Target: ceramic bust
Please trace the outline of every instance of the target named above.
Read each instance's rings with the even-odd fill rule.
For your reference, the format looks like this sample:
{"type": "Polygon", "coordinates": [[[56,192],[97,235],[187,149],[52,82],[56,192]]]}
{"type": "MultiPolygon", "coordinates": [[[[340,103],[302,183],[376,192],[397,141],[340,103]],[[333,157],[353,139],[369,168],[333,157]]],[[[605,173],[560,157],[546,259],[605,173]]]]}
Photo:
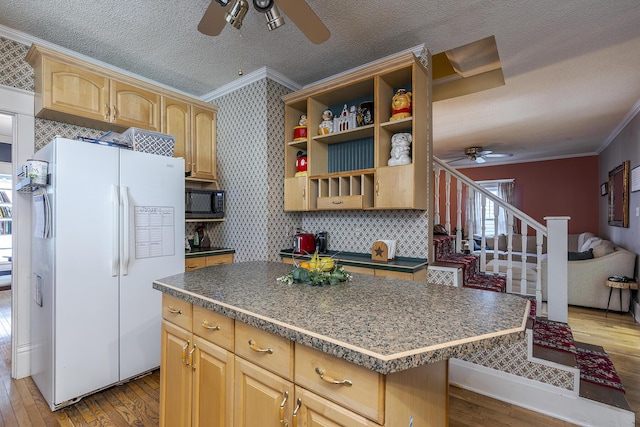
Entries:
{"type": "Polygon", "coordinates": [[[333,129],[333,114],[330,109],[325,109],[322,114],[322,121],[319,126],[318,133],[320,135],[326,135],[332,133],[333,129]]]}
{"type": "Polygon", "coordinates": [[[409,133],[397,133],[392,136],[392,147],[390,153],[390,157],[388,161],[388,166],[402,165],[411,163],[410,151],[410,147],[412,140],[412,135],[409,133]]]}
{"type": "Polygon", "coordinates": [[[411,92],[408,92],[404,89],[399,89],[393,97],[392,99],[391,110],[392,114],[390,118],[390,121],[398,120],[406,118],[411,117],[412,113],[411,96],[411,92]]]}

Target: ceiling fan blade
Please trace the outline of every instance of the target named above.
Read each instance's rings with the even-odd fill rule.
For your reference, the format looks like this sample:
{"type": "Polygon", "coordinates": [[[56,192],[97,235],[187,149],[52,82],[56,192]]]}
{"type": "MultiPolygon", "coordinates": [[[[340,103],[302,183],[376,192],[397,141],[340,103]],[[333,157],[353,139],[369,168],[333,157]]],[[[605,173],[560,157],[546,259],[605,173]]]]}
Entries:
{"type": "Polygon", "coordinates": [[[479,164],[485,163],[486,161],[487,160],[483,157],[481,156],[477,156],[479,157],[476,157],[475,162],[479,164]]]}
{"type": "Polygon", "coordinates": [[[486,153],[488,154],[483,154],[484,157],[495,158],[504,158],[513,156],[513,154],[503,153],[486,153]]]}
{"type": "Polygon", "coordinates": [[[219,35],[226,25],[225,15],[226,11],[232,7],[232,4],[222,7],[216,0],[212,0],[197,27],[198,31],[209,36],[215,36],[219,35]]]}
{"type": "Polygon", "coordinates": [[[330,38],[330,32],[315,13],[304,0],[275,0],[278,6],[296,25],[307,37],[313,44],[321,44],[330,38]]]}

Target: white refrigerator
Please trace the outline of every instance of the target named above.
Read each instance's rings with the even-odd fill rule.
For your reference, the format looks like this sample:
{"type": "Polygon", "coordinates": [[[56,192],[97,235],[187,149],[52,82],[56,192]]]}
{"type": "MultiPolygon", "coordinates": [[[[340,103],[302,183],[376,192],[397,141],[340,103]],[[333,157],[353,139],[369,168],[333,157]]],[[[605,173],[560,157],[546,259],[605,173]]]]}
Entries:
{"type": "Polygon", "coordinates": [[[35,159],[48,161],[49,183],[42,192],[33,194],[32,219],[31,350],[31,370],[33,379],[53,411],[73,403],[83,396],[134,377],[158,367],[160,363],[161,293],[152,289],[152,280],[184,271],[184,160],[56,137],[34,155],[35,159]]]}

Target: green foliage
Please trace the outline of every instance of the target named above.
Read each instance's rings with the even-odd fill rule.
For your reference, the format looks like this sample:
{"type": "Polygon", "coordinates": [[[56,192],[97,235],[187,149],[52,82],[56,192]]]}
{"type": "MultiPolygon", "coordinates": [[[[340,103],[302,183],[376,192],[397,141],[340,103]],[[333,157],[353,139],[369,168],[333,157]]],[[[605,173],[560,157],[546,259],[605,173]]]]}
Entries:
{"type": "Polygon", "coordinates": [[[299,267],[295,267],[288,275],[277,278],[277,280],[286,283],[290,285],[294,283],[306,284],[312,286],[335,285],[348,280],[351,280],[351,275],[345,271],[343,267],[337,264],[331,271],[309,270],[299,267]]]}

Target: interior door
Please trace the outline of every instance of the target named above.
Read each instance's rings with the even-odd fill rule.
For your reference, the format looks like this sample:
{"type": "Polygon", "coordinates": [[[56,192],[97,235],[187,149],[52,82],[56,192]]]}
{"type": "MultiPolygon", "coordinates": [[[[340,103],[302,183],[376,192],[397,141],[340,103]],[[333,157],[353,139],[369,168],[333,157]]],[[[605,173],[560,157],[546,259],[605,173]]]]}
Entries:
{"type": "Polygon", "coordinates": [[[120,150],[120,187],[122,206],[122,258],[120,282],[120,376],[123,380],[158,367],[160,362],[161,293],[152,288],[153,280],[184,272],[184,159],[124,150],[120,150]]]}

